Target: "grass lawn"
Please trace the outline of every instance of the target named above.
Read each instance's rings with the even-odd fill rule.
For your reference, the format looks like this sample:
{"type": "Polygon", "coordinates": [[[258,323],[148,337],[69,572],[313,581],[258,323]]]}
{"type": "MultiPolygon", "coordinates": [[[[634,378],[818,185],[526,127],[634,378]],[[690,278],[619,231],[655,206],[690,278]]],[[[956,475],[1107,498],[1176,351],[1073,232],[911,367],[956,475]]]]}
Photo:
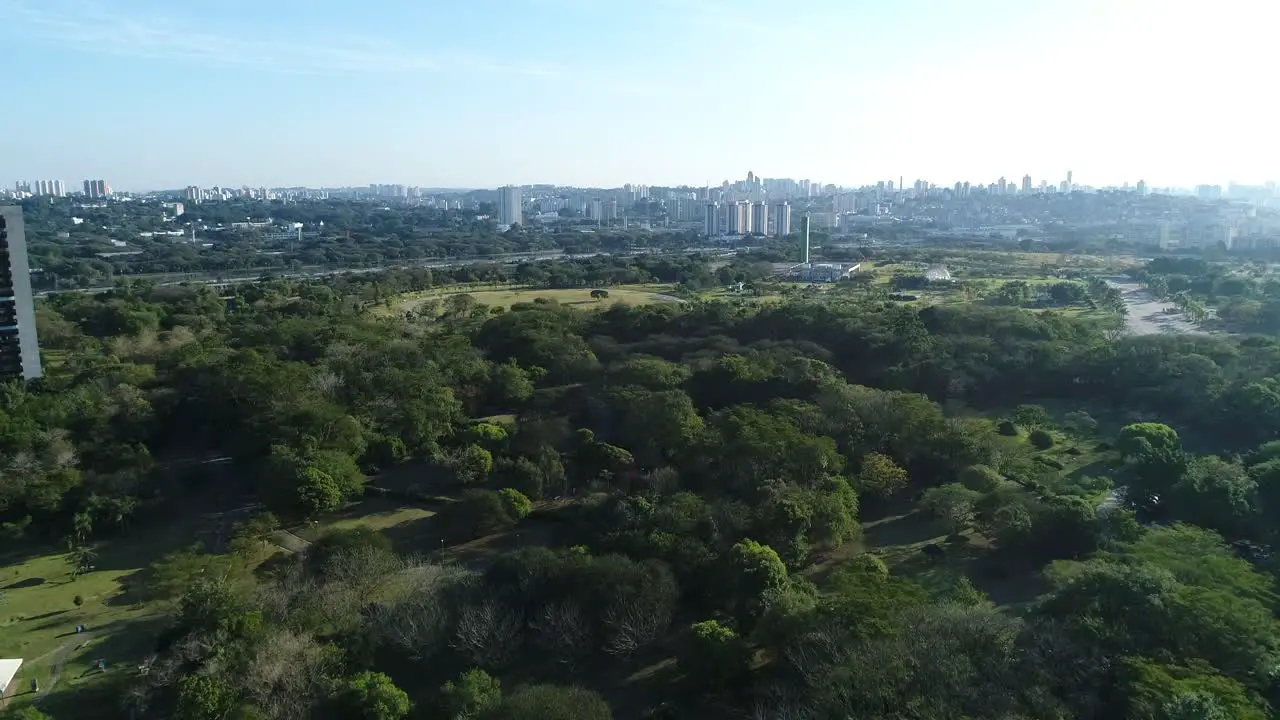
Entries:
{"type": "Polygon", "coordinates": [[[393,531],[408,524],[420,522],[432,517],[437,513],[425,508],[409,505],[387,498],[374,497],[354,504],[342,511],[299,528],[294,528],[293,533],[310,543],[330,531],[367,528],[380,532],[393,531]]]}
{"type": "Polygon", "coordinates": [[[127,601],[121,582],[137,568],[97,570],[72,579],[71,568],[64,553],[56,552],[9,564],[0,573],[0,657],[25,659],[23,665],[9,690],[11,708],[18,708],[36,698],[43,708],[57,703],[57,697],[67,698],[65,691],[104,683],[108,674],[131,671],[150,652],[153,634],[162,620],[149,607],[127,601]],[[29,692],[31,678],[38,678],[42,693],[34,698],[29,692]],[[108,660],[107,674],[95,670],[94,663],[99,657],[108,660]],[[81,635],[73,632],[76,625],[83,625],[87,631],[81,635]],[[74,601],[77,595],[84,601],[78,608],[74,601]],[[54,688],[62,692],[47,695],[54,688]]]}

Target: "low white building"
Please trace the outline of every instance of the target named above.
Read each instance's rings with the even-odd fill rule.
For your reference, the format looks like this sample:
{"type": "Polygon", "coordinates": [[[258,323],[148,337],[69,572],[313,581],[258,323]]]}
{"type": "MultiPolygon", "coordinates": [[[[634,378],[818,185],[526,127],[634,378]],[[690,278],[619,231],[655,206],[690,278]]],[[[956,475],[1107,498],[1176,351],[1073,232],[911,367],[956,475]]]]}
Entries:
{"type": "Polygon", "coordinates": [[[0,659],[0,697],[3,697],[8,686],[13,680],[17,674],[23,662],[23,659],[0,659]]]}

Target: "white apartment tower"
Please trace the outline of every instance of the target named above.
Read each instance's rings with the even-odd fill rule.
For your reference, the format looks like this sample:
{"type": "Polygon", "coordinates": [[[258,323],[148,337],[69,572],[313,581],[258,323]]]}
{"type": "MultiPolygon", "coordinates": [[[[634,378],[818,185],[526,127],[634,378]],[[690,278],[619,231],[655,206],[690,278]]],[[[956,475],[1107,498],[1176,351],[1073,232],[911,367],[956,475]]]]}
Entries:
{"type": "Polygon", "coordinates": [[[505,186],[499,189],[498,210],[499,224],[508,225],[522,224],[522,199],[520,186],[505,186]]]}
{"type": "Polygon", "coordinates": [[[768,206],[763,202],[756,202],[751,205],[751,226],[748,232],[755,234],[763,235],[767,234],[768,222],[768,206]]]}
{"type": "Polygon", "coordinates": [[[21,207],[0,207],[0,379],[19,378],[30,380],[42,377],[41,359],[37,340],[33,296],[30,283],[30,273],[25,240],[25,231],[21,207]]]}
{"type": "Polygon", "coordinates": [[[783,202],[776,205],[774,211],[774,235],[778,237],[782,237],[790,234],[791,209],[788,202],[783,202]]]}
{"type": "Polygon", "coordinates": [[[751,204],[746,201],[738,201],[727,207],[727,234],[736,235],[745,235],[751,233],[751,204]]]}

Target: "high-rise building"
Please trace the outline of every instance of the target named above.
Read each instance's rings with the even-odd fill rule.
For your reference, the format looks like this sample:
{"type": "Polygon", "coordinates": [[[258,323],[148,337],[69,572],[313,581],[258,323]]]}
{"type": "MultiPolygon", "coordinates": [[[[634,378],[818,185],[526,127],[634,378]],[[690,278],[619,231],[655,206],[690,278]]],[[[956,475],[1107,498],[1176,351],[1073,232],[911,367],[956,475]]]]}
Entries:
{"type": "Polygon", "coordinates": [[[111,193],[110,187],[106,184],[104,180],[85,180],[83,184],[84,194],[88,199],[98,199],[108,197],[111,193]]]}
{"type": "Polygon", "coordinates": [[[802,263],[806,264],[810,264],[810,233],[811,219],[810,214],[806,212],[801,221],[801,231],[803,238],[803,244],[802,263]]]}
{"type": "Polygon", "coordinates": [[[36,333],[34,309],[22,211],[21,207],[0,207],[0,378],[21,378],[27,380],[42,377],[42,368],[36,333]]]}
{"type": "Polygon", "coordinates": [[[728,206],[727,229],[726,227],[727,234],[736,235],[745,235],[751,233],[751,205],[746,201],[738,201],[728,206]]]}
{"type": "Polygon", "coordinates": [[[1073,175],[1072,171],[1068,170],[1066,176],[1065,184],[1066,186],[1066,192],[1070,192],[1074,191],[1073,175]]]}
{"type": "Polygon", "coordinates": [[[1008,185],[1007,181],[1005,177],[1000,177],[997,182],[998,192],[999,195],[1005,195],[1008,189],[1008,185]]]}
{"type": "Polygon", "coordinates": [[[1030,194],[1032,191],[1032,177],[1028,174],[1023,176],[1022,183],[1022,194],[1030,194]]]}
{"type": "Polygon", "coordinates": [[[498,210],[499,224],[506,225],[522,224],[522,206],[521,189],[517,186],[505,186],[499,189],[498,210]]]}
{"type": "Polygon", "coordinates": [[[196,186],[188,186],[185,190],[184,196],[186,200],[189,200],[198,203],[202,202],[203,198],[203,193],[200,187],[196,186]]]}
{"type": "Polygon", "coordinates": [[[54,189],[53,194],[58,197],[65,197],[66,193],[64,181],[60,180],[54,180],[54,189]]]}
{"type": "Polygon", "coordinates": [[[1146,196],[1148,193],[1148,189],[1145,180],[1139,180],[1136,187],[1136,191],[1139,196],[1146,196]]]}
{"type": "Polygon", "coordinates": [[[774,218],[774,235],[780,237],[790,234],[791,210],[790,205],[786,201],[775,205],[774,218]]]}
{"type": "Polygon", "coordinates": [[[704,223],[704,234],[708,237],[715,237],[721,234],[721,230],[719,225],[720,213],[720,205],[717,203],[708,203],[705,208],[704,223]]]}
{"type": "Polygon", "coordinates": [[[755,234],[762,235],[767,234],[768,222],[768,210],[767,205],[763,202],[754,202],[751,207],[751,225],[750,232],[755,234]]]}

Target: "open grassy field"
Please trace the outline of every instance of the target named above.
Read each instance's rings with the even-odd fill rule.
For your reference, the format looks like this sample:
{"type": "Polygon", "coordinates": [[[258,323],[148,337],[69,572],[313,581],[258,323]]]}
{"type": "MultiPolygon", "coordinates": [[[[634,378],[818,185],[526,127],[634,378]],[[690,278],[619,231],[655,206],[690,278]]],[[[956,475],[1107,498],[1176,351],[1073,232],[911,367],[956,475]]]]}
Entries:
{"type": "Polygon", "coordinates": [[[561,304],[576,306],[582,309],[607,308],[619,303],[627,305],[636,305],[660,302],[679,302],[673,298],[664,294],[665,286],[638,285],[609,287],[607,298],[596,299],[591,297],[592,288],[570,289],[539,289],[512,287],[495,289],[491,287],[462,290],[455,287],[440,288],[423,293],[408,294],[392,300],[390,309],[380,309],[381,314],[400,314],[418,309],[423,305],[433,300],[443,301],[449,297],[461,294],[471,295],[478,303],[490,306],[508,308],[514,304],[542,299],[553,300],[561,304]]]}
{"type": "MultiPolygon", "coordinates": [[[[72,567],[63,553],[55,552],[8,564],[0,573],[0,657],[21,658],[25,661],[5,700],[13,709],[32,702],[51,711],[68,694],[56,691],[87,689],[104,684],[110,674],[128,673],[151,652],[150,640],[162,621],[154,609],[132,602],[126,590],[128,578],[140,568],[123,567],[95,570],[73,578],[72,567]],[[40,695],[29,693],[32,678],[40,681],[40,695]],[[96,659],[107,660],[106,673],[95,669],[96,659]],[[73,631],[78,624],[85,627],[83,634],[73,631]]],[[[74,717],[91,717],[86,712],[74,717]]]]}

